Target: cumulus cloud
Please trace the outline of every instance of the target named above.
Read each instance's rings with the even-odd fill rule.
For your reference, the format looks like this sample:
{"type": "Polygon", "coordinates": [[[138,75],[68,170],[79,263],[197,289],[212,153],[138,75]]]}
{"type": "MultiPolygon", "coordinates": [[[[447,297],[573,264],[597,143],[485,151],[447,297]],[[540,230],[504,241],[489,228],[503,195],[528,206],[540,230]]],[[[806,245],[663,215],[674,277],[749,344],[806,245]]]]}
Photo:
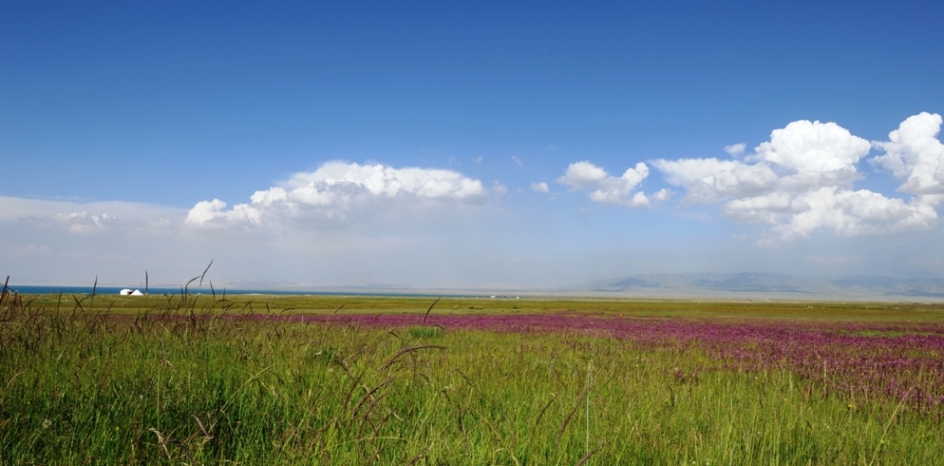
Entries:
{"type": "Polygon", "coordinates": [[[771,134],[771,140],[760,144],[755,150],[755,159],[775,164],[802,173],[825,173],[837,171],[855,171],[855,164],[869,152],[870,146],[869,142],[852,134],[847,130],[832,122],[825,123],[802,120],[788,124],[785,128],[774,130],[771,134]]]}
{"type": "Polygon", "coordinates": [[[548,193],[549,191],[549,187],[547,183],[545,182],[533,182],[530,186],[531,190],[536,192],[543,193],[548,193]]]}
{"type": "Polygon", "coordinates": [[[500,195],[508,190],[497,183],[492,190],[485,189],[481,181],[469,178],[451,170],[418,168],[392,168],[380,164],[364,165],[335,161],[326,163],[315,171],[298,173],[279,186],[256,192],[250,197],[250,202],[238,204],[226,211],[226,203],[218,199],[198,202],[188,213],[185,221],[187,225],[199,227],[262,224],[268,222],[279,223],[286,220],[345,221],[351,214],[362,213],[396,203],[421,203],[425,201],[481,203],[492,193],[500,195]]]}
{"type": "Polygon", "coordinates": [[[642,191],[633,193],[633,190],[649,175],[649,167],[640,162],[634,167],[628,169],[619,177],[609,175],[605,170],[587,161],[581,161],[569,165],[564,175],[558,178],[558,182],[567,186],[574,190],[591,190],[590,199],[596,202],[603,202],[616,205],[625,205],[633,207],[643,207],[649,205],[649,200],[642,191]]]}
{"type": "MultiPolygon", "coordinates": [[[[785,240],[808,236],[821,229],[845,236],[882,233],[929,228],[937,219],[936,207],[944,197],[929,194],[944,193],[944,148],[935,137],[941,126],[941,117],[924,113],[910,118],[891,134],[889,142],[870,143],[836,124],[802,120],[773,131],[769,140],[760,144],[743,160],[720,160],[716,158],[660,159],[651,163],[665,175],[667,181],[686,190],[685,201],[691,203],[720,203],[725,214],[740,221],[770,224],[772,232],[785,240]],[[890,198],[868,190],[854,190],[853,184],[862,177],[856,167],[873,146],[886,150],[886,155],[874,158],[873,163],[887,169],[906,181],[900,190],[919,195],[909,200],[890,198]]],[[[734,156],[736,147],[729,146],[725,150],[734,156]]]]}
{"type": "Polygon", "coordinates": [[[884,150],[885,154],[872,159],[873,164],[884,168],[905,181],[898,190],[913,194],[937,194],[944,193],[944,145],[937,139],[942,123],[941,115],[924,112],[908,118],[895,130],[889,134],[889,141],[873,143],[878,148],[884,150]]]}

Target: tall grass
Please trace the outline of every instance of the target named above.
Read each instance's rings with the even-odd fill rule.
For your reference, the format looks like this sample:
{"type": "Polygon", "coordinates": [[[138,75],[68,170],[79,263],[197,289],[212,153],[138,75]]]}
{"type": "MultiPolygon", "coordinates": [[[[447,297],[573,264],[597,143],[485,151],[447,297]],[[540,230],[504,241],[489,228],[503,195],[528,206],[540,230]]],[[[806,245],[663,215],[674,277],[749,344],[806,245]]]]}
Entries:
{"type": "Polygon", "coordinates": [[[56,313],[55,298],[4,297],[0,314],[0,464],[521,464],[944,464],[941,410],[916,410],[894,397],[863,397],[823,389],[827,381],[784,366],[739,368],[719,362],[718,353],[677,337],[651,342],[582,333],[555,331],[525,333],[434,325],[426,305],[414,305],[415,322],[407,325],[372,325],[367,321],[325,322],[252,319],[243,314],[265,309],[266,315],[287,315],[264,299],[249,302],[184,294],[173,297],[148,297],[151,307],[128,313],[114,312],[115,304],[99,296],[93,304],[78,296],[56,313]]]}

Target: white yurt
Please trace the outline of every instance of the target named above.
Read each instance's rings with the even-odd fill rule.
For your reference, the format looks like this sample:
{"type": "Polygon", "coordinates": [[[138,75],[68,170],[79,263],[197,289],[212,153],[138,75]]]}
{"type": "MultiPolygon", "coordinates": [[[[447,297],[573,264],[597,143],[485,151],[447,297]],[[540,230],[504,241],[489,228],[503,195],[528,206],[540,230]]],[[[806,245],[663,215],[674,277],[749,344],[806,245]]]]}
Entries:
{"type": "Polygon", "coordinates": [[[129,289],[122,289],[119,291],[119,295],[124,296],[130,296],[133,292],[133,290],[129,289]]]}

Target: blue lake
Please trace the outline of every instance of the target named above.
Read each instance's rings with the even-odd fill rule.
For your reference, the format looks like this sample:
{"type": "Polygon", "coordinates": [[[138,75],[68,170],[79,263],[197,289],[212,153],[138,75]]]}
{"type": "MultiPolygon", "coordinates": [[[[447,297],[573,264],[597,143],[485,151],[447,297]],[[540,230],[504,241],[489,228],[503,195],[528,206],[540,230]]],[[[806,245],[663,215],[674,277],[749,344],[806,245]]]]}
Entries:
{"type": "MultiPolygon", "coordinates": [[[[263,294],[268,295],[306,295],[329,296],[367,296],[380,297],[391,296],[436,297],[441,295],[435,294],[400,292],[375,292],[353,291],[339,292],[325,291],[285,290],[244,289],[226,289],[225,294],[230,295],[263,294]]],[[[9,288],[9,292],[17,292],[21,294],[50,294],[77,295],[92,294],[93,286],[15,286],[11,284],[9,288]]],[[[152,287],[147,290],[149,295],[180,295],[183,288],[174,288],[152,287]]],[[[113,295],[117,296],[124,287],[99,286],[95,290],[96,295],[113,295]]],[[[201,294],[210,295],[214,292],[210,288],[190,287],[187,291],[191,294],[201,294]]],[[[216,295],[222,295],[224,289],[215,288],[216,295]]],[[[137,289],[145,293],[145,288],[126,287],[133,290],[137,289]]]]}

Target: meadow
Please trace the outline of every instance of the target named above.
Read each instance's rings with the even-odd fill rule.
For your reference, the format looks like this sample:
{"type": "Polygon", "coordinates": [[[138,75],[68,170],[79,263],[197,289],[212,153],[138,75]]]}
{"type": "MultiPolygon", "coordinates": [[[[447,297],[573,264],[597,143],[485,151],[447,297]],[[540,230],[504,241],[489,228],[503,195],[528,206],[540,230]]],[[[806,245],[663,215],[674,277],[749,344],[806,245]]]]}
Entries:
{"type": "Polygon", "coordinates": [[[469,464],[552,465],[671,464],[944,464],[944,309],[938,304],[799,302],[788,303],[544,298],[509,299],[310,296],[179,295],[138,297],[37,295],[4,297],[0,309],[0,464],[364,464],[461,465],[469,464]]]}

